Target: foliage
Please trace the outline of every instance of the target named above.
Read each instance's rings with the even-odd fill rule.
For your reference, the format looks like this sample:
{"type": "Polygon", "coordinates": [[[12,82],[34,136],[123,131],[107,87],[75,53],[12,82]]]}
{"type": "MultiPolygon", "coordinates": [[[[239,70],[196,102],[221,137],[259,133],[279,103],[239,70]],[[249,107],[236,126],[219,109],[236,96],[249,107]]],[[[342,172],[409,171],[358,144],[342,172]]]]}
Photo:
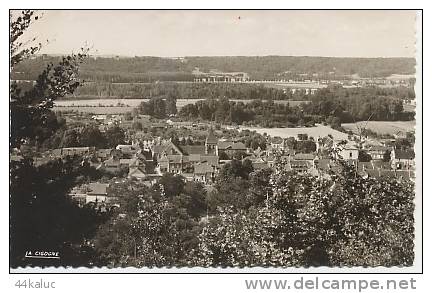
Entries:
{"type": "Polygon", "coordinates": [[[106,130],[105,135],[107,143],[107,146],[113,148],[111,147],[116,147],[116,146],[121,144],[125,144],[125,133],[119,126],[115,125],[116,126],[111,127],[106,130]]]}
{"type": "Polygon", "coordinates": [[[10,13],[10,53],[11,57],[10,64],[12,69],[18,64],[29,57],[39,51],[42,45],[41,43],[34,45],[30,44],[35,42],[36,38],[34,36],[31,40],[23,41],[20,40],[24,33],[33,22],[38,20],[40,16],[36,14],[31,10],[22,10],[18,17],[14,17],[12,13],[10,13]]]}
{"type": "Polygon", "coordinates": [[[137,267],[148,266],[157,266],[190,265],[190,252],[197,246],[196,238],[199,230],[197,221],[192,218],[176,196],[170,199],[165,196],[163,189],[149,189],[144,186],[123,190],[121,195],[123,199],[119,209],[114,217],[99,229],[98,233],[93,241],[102,261],[110,266],[133,266],[137,267]]]}
{"type": "Polygon", "coordinates": [[[31,161],[27,159],[21,162],[12,162],[10,168],[10,206],[11,212],[10,225],[10,237],[11,241],[10,254],[11,263],[12,267],[32,265],[53,265],[52,262],[35,261],[24,258],[26,251],[59,251],[62,259],[58,262],[54,262],[55,265],[90,265],[94,255],[89,256],[83,255],[83,249],[92,250],[85,245],[84,239],[92,238],[97,226],[104,221],[105,216],[91,207],[80,208],[67,194],[72,187],[88,180],[95,180],[97,175],[91,168],[81,164],[78,158],[69,158],[64,161],[60,160],[55,160],[39,167],[34,167],[31,161]]]}
{"type": "Polygon", "coordinates": [[[104,136],[96,125],[87,125],[87,126],[83,128],[80,134],[79,139],[79,145],[84,146],[89,146],[89,147],[93,146],[97,148],[104,148],[107,144],[108,138],[104,136]]]}
{"type": "MultiPolygon", "coordinates": [[[[11,132],[10,139],[11,147],[17,147],[29,140],[34,140],[41,142],[52,134],[58,127],[56,117],[50,110],[53,106],[53,101],[57,99],[73,93],[78,87],[80,83],[78,76],[78,67],[87,57],[87,49],[82,48],[80,53],[62,57],[58,64],[48,63],[41,73],[37,76],[35,84],[29,89],[23,92],[16,82],[12,81],[10,87],[10,102],[11,132]]],[[[20,38],[33,21],[37,19],[33,11],[26,10],[19,16],[15,19],[11,19],[11,70],[23,60],[38,51],[41,45],[39,44],[35,47],[25,47],[20,38]]]]}
{"type": "MultiPolygon", "coordinates": [[[[151,83],[157,81],[193,81],[192,71],[198,66],[202,72],[207,72],[212,69],[216,69],[227,72],[247,72],[252,79],[260,80],[289,79],[300,80],[317,78],[311,74],[318,74],[318,79],[346,79],[348,75],[357,73],[362,77],[384,77],[394,74],[415,74],[415,58],[343,58],[319,57],[271,56],[254,57],[240,56],[231,57],[187,57],[183,60],[157,57],[104,58],[90,59],[83,65],[82,78],[92,81],[104,82],[139,83],[151,83]]],[[[44,65],[44,61],[41,57],[34,60],[28,60],[16,71],[28,73],[25,75],[17,75],[28,80],[38,73],[44,65]]],[[[55,60],[56,56],[52,56],[48,61],[55,60]]]]}
{"type": "Polygon", "coordinates": [[[315,94],[307,97],[310,102],[290,107],[289,103],[277,103],[272,99],[265,100],[253,98],[251,102],[229,101],[230,96],[225,96],[221,93],[205,100],[201,100],[192,105],[190,104],[180,109],[178,116],[189,119],[198,119],[233,124],[259,125],[263,127],[279,127],[312,126],[316,123],[329,124],[332,128],[341,130],[341,123],[348,123],[371,120],[380,121],[408,121],[414,119],[414,112],[404,112],[402,99],[408,99],[402,94],[398,94],[398,90],[390,90],[371,87],[372,88],[347,89],[340,87],[334,87],[318,90],[315,94]]]}
{"type": "Polygon", "coordinates": [[[369,154],[364,150],[359,150],[359,153],[358,158],[359,162],[370,162],[372,159],[371,155],[369,154]]]}
{"type": "MultiPolygon", "coordinates": [[[[98,178],[99,174],[79,158],[67,158],[63,160],[53,160],[38,167],[34,166],[32,159],[26,158],[20,161],[11,161],[10,168],[10,259],[12,267],[35,265],[41,266],[54,265],[73,265],[77,266],[92,265],[91,260],[95,258],[93,249],[84,242],[93,236],[96,227],[104,221],[105,215],[88,206],[81,208],[66,195],[74,185],[98,178]],[[61,257],[60,261],[25,259],[25,251],[58,251],[61,257]]],[[[48,63],[37,77],[34,85],[23,91],[14,80],[10,85],[10,148],[18,148],[26,144],[39,143],[52,135],[56,129],[64,127],[64,120],[58,118],[51,110],[54,100],[72,93],[80,84],[78,77],[78,66],[87,57],[87,50],[83,48],[81,53],[63,57],[59,60],[58,64],[48,63]]],[[[41,44],[33,45],[35,37],[26,42],[21,40],[25,32],[38,17],[33,11],[25,10],[15,17],[11,14],[10,18],[11,56],[10,64],[12,70],[21,62],[32,55],[40,49],[41,44]]],[[[77,139],[76,133],[71,133],[69,140],[77,139]]],[[[61,141],[57,138],[57,144],[61,141]]]]}
{"type": "Polygon", "coordinates": [[[181,192],[182,194],[185,184],[183,177],[179,175],[174,175],[170,173],[165,173],[162,177],[162,178],[157,182],[163,186],[165,195],[168,197],[171,197],[178,196],[181,192]]]}
{"type": "Polygon", "coordinates": [[[125,131],[121,128],[115,125],[109,128],[105,132],[101,132],[97,124],[89,123],[78,127],[72,124],[62,125],[49,138],[45,139],[42,145],[45,149],[51,149],[67,147],[94,147],[102,149],[105,148],[111,148],[115,147],[119,144],[125,144],[125,131]]]}
{"type": "Polygon", "coordinates": [[[405,181],[365,179],[360,177],[347,165],[339,172],[333,174],[331,179],[326,179],[286,172],[274,172],[270,180],[271,192],[267,189],[262,190],[268,193],[268,199],[247,209],[227,208],[221,210],[213,216],[200,234],[200,253],[196,260],[198,264],[211,266],[220,265],[234,266],[257,265],[290,266],[294,265],[309,266],[327,265],[332,266],[376,266],[411,265],[413,260],[413,185],[405,181]],[[268,222],[263,219],[261,215],[268,215],[268,222]]]}
{"type": "Polygon", "coordinates": [[[176,100],[174,97],[169,97],[171,98],[165,100],[165,99],[158,97],[157,98],[153,98],[151,99],[147,102],[143,102],[138,106],[138,110],[140,114],[143,114],[152,116],[156,118],[165,118],[169,115],[177,113],[176,100]]]}
{"type": "Polygon", "coordinates": [[[378,266],[394,266],[398,265],[407,266],[412,265],[414,258],[413,244],[414,234],[414,206],[413,202],[414,196],[413,183],[408,181],[364,179],[356,175],[351,171],[334,178],[333,196],[339,207],[334,211],[335,219],[338,219],[338,237],[329,251],[330,262],[335,265],[378,266]]]}
{"type": "Polygon", "coordinates": [[[383,162],[389,162],[391,159],[391,152],[388,150],[386,150],[383,156],[383,162]]]}
{"type": "Polygon", "coordinates": [[[224,208],[219,211],[217,217],[211,218],[198,237],[199,241],[199,245],[198,249],[194,255],[194,264],[205,267],[212,266],[220,266],[224,267],[228,266],[245,267],[258,266],[262,267],[271,266],[297,266],[297,253],[302,253],[291,248],[283,249],[278,243],[278,239],[272,236],[281,224],[281,216],[266,208],[255,210],[236,212],[229,208],[224,208]]]}

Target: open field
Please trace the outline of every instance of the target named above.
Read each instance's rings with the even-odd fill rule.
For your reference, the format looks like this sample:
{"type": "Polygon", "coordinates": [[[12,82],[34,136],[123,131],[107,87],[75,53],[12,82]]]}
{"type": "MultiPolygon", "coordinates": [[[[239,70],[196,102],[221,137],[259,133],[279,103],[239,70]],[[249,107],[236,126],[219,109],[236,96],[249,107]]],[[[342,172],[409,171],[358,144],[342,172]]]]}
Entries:
{"type": "Polygon", "coordinates": [[[408,104],[404,104],[403,107],[404,111],[411,112],[416,111],[416,106],[408,104]]]}
{"type": "Polygon", "coordinates": [[[278,136],[284,138],[293,137],[297,137],[298,134],[307,134],[315,138],[324,137],[328,135],[332,135],[334,139],[339,140],[343,140],[348,139],[348,135],[346,134],[331,128],[331,127],[318,124],[314,127],[309,127],[287,128],[268,128],[248,127],[240,126],[240,130],[246,129],[253,130],[261,134],[265,133],[273,137],[278,136]]]}
{"type": "Polygon", "coordinates": [[[366,123],[365,121],[360,121],[356,123],[345,123],[341,126],[347,130],[351,130],[353,133],[357,133],[358,131],[356,124],[361,127],[365,127],[379,134],[389,134],[391,135],[399,133],[405,133],[410,131],[414,131],[416,123],[415,121],[370,121],[366,123]]]}
{"type": "MultiPolygon", "coordinates": [[[[86,99],[78,100],[80,99],[68,100],[63,100],[55,101],[55,105],[66,107],[76,107],[89,106],[98,107],[96,106],[105,107],[113,107],[123,105],[131,107],[136,107],[142,102],[148,102],[150,99],[118,99],[109,98],[105,99],[86,99]]],[[[180,108],[188,104],[194,103],[198,101],[197,99],[178,99],[177,102],[177,107],[180,108]]]]}
{"type": "Polygon", "coordinates": [[[54,111],[58,111],[62,112],[67,111],[76,111],[84,113],[101,114],[123,114],[129,112],[131,112],[134,107],[128,107],[122,106],[124,107],[114,106],[108,106],[104,107],[94,106],[88,107],[90,106],[66,106],[58,107],[54,106],[53,109],[54,111]]]}

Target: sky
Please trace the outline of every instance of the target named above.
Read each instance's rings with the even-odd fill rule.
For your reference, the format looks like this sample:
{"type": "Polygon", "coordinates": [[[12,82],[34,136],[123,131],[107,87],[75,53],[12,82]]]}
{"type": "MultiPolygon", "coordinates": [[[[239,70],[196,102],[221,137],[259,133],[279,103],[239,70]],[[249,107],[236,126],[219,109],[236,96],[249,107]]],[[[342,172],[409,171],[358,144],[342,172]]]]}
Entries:
{"type": "Polygon", "coordinates": [[[186,56],[262,56],[269,55],[302,56],[357,57],[415,57],[415,11],[245,11],[196,11],[156,11],[130,11],[126,10],[120,11],[50,10],[38,12],[43,14],[42,18],[34,23],[23,38],[28,38],[34,34],[41,41],[49,40],[40,53],[55,54],[69,54],[77,51],[86,44],[91,47],[91,54],[100,55],[181,57],[186,56]]]}

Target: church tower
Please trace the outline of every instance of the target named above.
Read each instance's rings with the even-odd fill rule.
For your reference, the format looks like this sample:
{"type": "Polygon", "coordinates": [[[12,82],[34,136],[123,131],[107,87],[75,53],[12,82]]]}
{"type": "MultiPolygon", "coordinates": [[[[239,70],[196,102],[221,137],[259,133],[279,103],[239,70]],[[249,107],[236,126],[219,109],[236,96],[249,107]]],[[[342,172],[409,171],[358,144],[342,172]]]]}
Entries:
{"type": "Polygon", "coordinates": [[[205,152],[206,154],[217,155],[217,139],[213,131],[213,128],[210,128],[209,134],[207,136],[205,142],[205,152]]]}

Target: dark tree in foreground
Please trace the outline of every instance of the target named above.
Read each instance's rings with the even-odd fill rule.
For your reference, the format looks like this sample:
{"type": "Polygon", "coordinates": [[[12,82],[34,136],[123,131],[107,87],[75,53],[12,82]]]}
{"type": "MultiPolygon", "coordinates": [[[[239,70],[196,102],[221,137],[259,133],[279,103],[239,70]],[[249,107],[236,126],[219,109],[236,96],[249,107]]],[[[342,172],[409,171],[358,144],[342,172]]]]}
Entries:
{"type": "Polygon", "coordinates": [[[199,248],[194,255],[194,260],[198,265],[211,266],[252,266],[256,265],[289,266],[295,265],[308,266],[411,266],[414,260],[413,243],[414,235],[413,200],[414,196],[413,183],[391,179],[364,179],[356,175],[355,171],[347,166],[343,166],[340,172],[334,173],[331,179],[318,178],[308,175],[301,175],[284,171],[274,173],[269,181],[271,189],[260,189],[267,194],[267,199],[247,209],[222,208],[204,228],[199,236],[199,248]]]}
{"type": "MultiPolygon", "coordinates": [[[[91,265],[94,257],[92,248],[86,245],[86,240],[91,238],[97,226],[103,221],[104,215],[89,207],[81,208],[66,195],[74,185],[99,178],[97,171],[83,163],[82,158],[69,158],[63,161],[56,159],[38,167],[34,166],[31,158],[25,158],[20,162],[10,162],[10,258],[12,267],[32,265],[42,266],[53,265],[72,265],[76,266],[91,265]],[[45,260],[25,258],[25,252],[32,251],[60,251],[60,260],[45,260]]],[[[23,92],[16,82],[11,81],[10,88],[10,148],[19,148],[23,145],[42,142],[54,133],[60,124],[51,109],[56,99],[72,93],[80,84],[78,77],[78,66],[86,57],[86,51],[61,58],[58,64],[49,63],[40,74],[32,87],[23,92]]],[[[38,17],[33,11],[26,10],[16,16],[11,15],[10,32],[11,70],[20,62],[39,50],[40,44],[28,47],[21,39],[25,31],[38,17]]],[[[77,144],[77,138],[71,135],[69,144],[77,144]]]]}
{"type": "Polygon", "coordinates": [[[81,166],[79,158],[70,159],[53,161],[39,167],[34,167],[30,159],[11,163],[10,186],[10,235],[11,243],[10,257],[12,267],[32,265],[42,266],[47,265],[91,265],[90,260],[95,258],[90,247],[86,246],[84,240],[93,237],[96,228],[104,219],[105,215],[88,206],[81,208],[66,195],[72,187],[91,179],[96,180],[98,175],[91,167],[81,166]],[[37,259],[29,259],[24,257],[26,251],[56,251],[60,252],[61,259],[44,261],[37,259]]]}
{"type": "MultiPolygon", "coordinates": [[[[114,191],[120,198],[120,207],[109,221],[101,225],[93,241],[97,254],[100,258],[101,264],[114,267],[121,266],[151,267],[156,266],[187,266],[191,264],[191,254],[197,248],[198,242],[197,236],[201,230],[196,218],[203,211],[203,200],[196,192],[202,191],[200,187],[186,186],[185,192],[178,195],[166,195],[163,187],[155,186],[151,188],[131,182],[126,182],[114,191]]],[[[173,176],[164,180],[166,181],[173,180],[173,176]]]]}
{"type": "MultiPolygon", "coordinates": [[[[41,142],[52,134],[58,126],[54,113],[50,110],[53,106],[54,100],[74,92],[80,84],[78,77],[78,68],[87,56],[87,50],[83,48],[81,53],[63,57],[58,64],[49,63],[37,78],[35,83],[32,88],[23,92],[15,81],[11,81],[10,90],[10,110],[11,124],[10,143],[11,147],[18,147],[29,140],[41,142]]],[[[34,46],[25,46],[26,42],[21,40],[24,33],[28,28],[39,17],[32,11],[26,10],[16,17],[10,16],[10,33],[11,71],[20,62],[35,53],[41,48],[41,44],[34,46]]]]}
{"type": "Polygon", "coordinates": [[[124,144],[125,142],[125,133],[123,129],[122,129],[118,126],[113,126],[106,130],[105,135],[105,141],[107,142],[107,146],[110,147],[115,147],[120,144],[124,144]]]}

